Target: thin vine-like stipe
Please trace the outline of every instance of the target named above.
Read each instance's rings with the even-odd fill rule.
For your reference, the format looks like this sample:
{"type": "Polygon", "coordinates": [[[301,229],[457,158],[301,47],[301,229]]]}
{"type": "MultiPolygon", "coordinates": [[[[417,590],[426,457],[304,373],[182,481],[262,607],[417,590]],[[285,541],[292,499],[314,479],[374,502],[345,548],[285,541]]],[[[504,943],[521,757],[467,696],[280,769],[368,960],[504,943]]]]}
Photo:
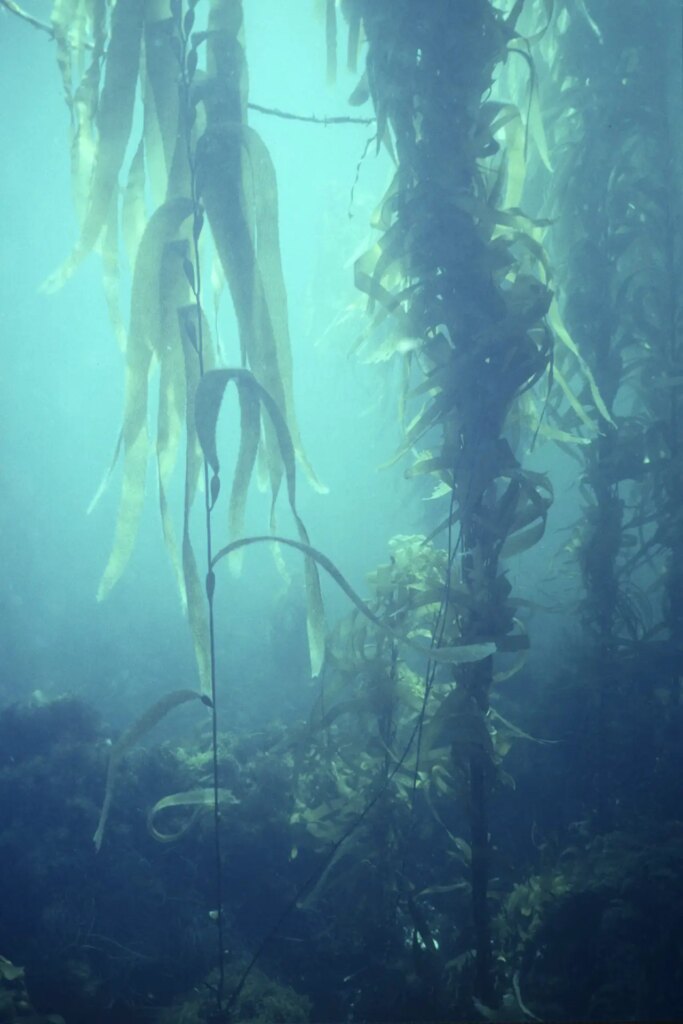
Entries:
{"type": "MultiPolygon", "coordinates": [[[[208,608],[212,742],[213,824],[216,905],[213,909],[217,925],[218,983],[215,991],[218,1015],[222,1014],[225,983],[224,952],[224,920],[221,841],[220,830],[220,800],[218,742],[217,686],[216,669],[214,600],[215,578],[212,567],[211,493],[208,462],[203,456],[205,523],[207,558],[206,592],[208,608]]],[[[199,252],[199,238],[203,221],[202,212],[197,193],[196,166],[191,144],[190,85],[187,72],[187,51],[188,37],[184,30],[182,18],[178,17],[178,26],[182,44],[180,75],[181,100],[185,113],[185,136],[187,157],[190,174],[191,198],[194,210],[192,233],[195,270],[191,285],[197,312],[197,351],[200,380],[205,371],[203,340],[203,321],[201,301],[201,266],[199,252]]]]}
{"type": "MultiPolygon", "coordinates": [[[[462,526],[460,526],[455,546],[452,541],[453,525],[453,514],[455,503],[455,493],[452,489],[448,525],[447,560],[444,598],[439,607],[432,632],[432,648],[438,648],[443,638],[450,601],[450,593],[453,565],[462,541],[462,526]]],[[[424,723],[428,701],[435,681],[437,664],[435,660],[429,659],[425,671],[423,696],[419,714],[410,742],[416,738],[415,762],[412,781],[410,803],[411,815],[414,815],[419,777],[419,767],[421,758],[424,723]]],[[[405,875],[406,853],[409,843],[405,841],[401,873],[405,875]]],[[[413,816],[410,834],[414,831],[415,825],[413,816]]]]}
{"type": "Polygon", "coordinates": [[[343,124],[356,124],[367,125],[374,124],[376,120],[374,117],[364,118],[349,116],[344,116],[320,117],[313,115],[302,115],[289,112],[276,108],[272,108],[249,102],[248,108],[257,112],[268,115],[279,117],[285,119],[318,124],[325,126],[343,124]]]}
{"type": "Polygon", "coordinates": [[[220,560],[240,548],[258,543],[275,543],[294,548],[313,560],[322,567],[364,616],[368,619],[381,631],[430,660],[441,663],[452,664],[481,660],[495,653],[497,649],[495,643],[485,641],[480,643],[455,645],[442,648],[424,646],[399,632],[380,619],[355,591],[330,559],[317,549],[301,541],[271,534],[251,536],[238,539],[221,548],[212,559],[211,566],[212,571],[220,560]]]}
{"type": "MultiPolygon", "coordinates": [[[[444,597],[439,607],[432,635],[432,646],[438,648],[443,638],[450,601],[450,594],[453,564],[462,540],[462,527],[460,527],[457,542],[453,546],[453,516],[455,504],[455,491],[452,489],[448,521],[447,562],[444,597]]],[[[416,757],[411,793],[411,811],[414,811],[421,753],[424,722],[428,700],[434,683],[437,666],[435,660],[429,660],[425,676],[425,683],[422,703],[418,719],[417,728],[416,757]]]]}

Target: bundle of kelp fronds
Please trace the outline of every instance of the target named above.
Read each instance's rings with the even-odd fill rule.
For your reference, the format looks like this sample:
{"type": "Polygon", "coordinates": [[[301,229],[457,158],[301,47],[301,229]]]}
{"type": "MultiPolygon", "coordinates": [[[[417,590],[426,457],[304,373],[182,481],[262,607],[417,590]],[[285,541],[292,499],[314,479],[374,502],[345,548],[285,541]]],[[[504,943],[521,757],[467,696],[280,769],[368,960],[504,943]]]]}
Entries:
{"type": "MultiPolygon", "coordinates": [[[[279,246],[277,188],[273,165],[263,140],[246,124],[247,84],[240,0],[115,0],[54,0],[51,25],[72,126],[72,178],[80,232],[70,255],[44,285],[49,292],[61,287],[93,249],[102,256],[105,295],[112,323],[125,357],[125,389],[123,421],[111,467],[92,504],[100,497],[120,456],[123,462],[122,491],[113,547],[97,593],[103,599],[120,578],[130,558],[140,522],[151,443],[147,426],[152,370],[159,369],[156,451],[159,502],[163,533],[191,625],[202,691],[209,691],[209,662],[204,590],[190,540],[190,513],[203,469],[195,425],[195,393],[200,378],[218,363],[218,346],[209,327],[205,309],[211,301],[216,320],[225,283],[229,290],[240,340],[233,359],[239,368],[240,441],[228,517],[231,538],[242,532],[247,489],[257,463],[271,491],[271,517],[284,472],[281,433],[269,415],[261,422],[256,384],[268,395],[283,422],[293,451],[314,485],[321,489],[302,449],[294,409],[287,303],[279,246]],[[185,434],[185,485],[179,545],[167,492],[185,434]],[[121,310],[120,258],[124,256],[131,277],[130,312],[127,328],[121,310]]],[[[313,672],[319,668],[320,650],[313,653],[313,672]]]]}

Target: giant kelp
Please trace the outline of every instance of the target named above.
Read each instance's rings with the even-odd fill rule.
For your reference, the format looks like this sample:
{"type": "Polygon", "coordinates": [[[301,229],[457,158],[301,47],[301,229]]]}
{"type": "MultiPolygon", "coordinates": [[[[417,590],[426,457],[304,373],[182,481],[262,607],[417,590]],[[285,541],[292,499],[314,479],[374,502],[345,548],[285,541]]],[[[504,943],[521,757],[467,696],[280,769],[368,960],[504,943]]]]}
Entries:
{"type": "MultiPolygon", "coordinates": [[[[495,70],[519,36],[515,26],[523,5],[515,4],[506,18],[484,1],[467,3],[455,18],[447,4],[434,4],[426,17],[411,4],[358,4],[368,41],[367,76],[377,114],[379,139],[391,131],[398,160],[396,178],[381,206],[377,224],[383,233],[374,250],[356,264],[356,282],[367,294],[376,321],[392,314],[402,335],[416,340],[407,353],[415,394],[423,403],[406,431],[406,448],[428,439],[440,449],[426,454],[419,469],[437,474],[450,506],[443,526],[448,532],[446,591],[458,563],[467,598],[458,611],[459,628],[466,643],[491,639],[503,650],[513,629],[514,607],[506,577],[498,565],[507,540],[521,548],[542,533],[548,505],[546,486],[523,471],[503,431],[515,400],[541,378],[550,361],[551,335],[544,321],[552,296],[544,274],[531,274],[519,254],[525,218],[515,210],[499,212],[500,191],[506,175],[506,162],[482,170],[501,148],[495,136],[519,114],[496,103],[481,105],[495,70]]],[[[488,845],[486,798],[492,753],[486,743],[459,743],[457,729],[450,738],[455,758],[461,757],[470,784],[472,908],[477,958],[477,988],[482,999],[490,996],[490,952],[486,904],[488,845]]],[[[453,721],[479,720],[480,736],[488,735],[485,722],[493,671],[491,658],[458,672],[458,704],[453,721]]],[[[525,253],[540,252],[531,239],[525,253]]],[[[510,168],[510,187],[518,171],[510,168]]]]}
{"type": "MultiPolygon", "coordinates": [[[[546,43],[545,93],[550,107],[557,187],[549,192],[553,247],[564,254],[560,288],[566,319],[613,415],[582,453],[582,518],[567,548],[578,559],[585,587],[581,613],[595,685],[592,697],[594,717],[591,758],[595,763],[595,812],[601,829],[608,826],[622,801],[614,790],[627,747],[626,722],[614,722],[611,708],[642,699],[633,692],[645,657],[663,667],[674,654],[678,600],[667,600],[665,580],[673,582],[679,573],[660,570],[658,560],[678,565],[677,555],[670,559],[679,542],[671,501],[678,502],[676,463],[680,385],[677,373],[680,343],[674,281],[681,260],[675,228],[679,214],[676,187],[670,187],[670,149],[677,144],[666,102],[665,74],[654,74],[649,54],[661,46],[668,12],[659,9],[644,25],[635,9],[617,25],[601,5],[593,5],[597,21],[561,5],[556,14],[563,41],[560,50],[556,33],[546,43]],[[596,78],[595,66],[619,69],[596,78]],[[657,652],[651,642],[656,637],[662,642],[657,652]],[[662,518],[670,525],[661,533],[662,518]]],[[[653,680],[645,685],[650,696],[640,712],[654,737],[670,712],[653,697],[653,680]]]]}
{"type": "MultiPolygon", "coordinates": [[[[506,1007],[530,1016],[519,990],[519,960],[526,955],[524,919],[493,936],[508,958],[492,965],[489,921],[495,802],[511,780],[501,764],[516,739],[532,739],[495,697],[495,684],[523,666],[530,640],[505,567],[543,537],[554,493],[551,477],[525,468],[525,449],[547,437],[582,455],[587,514],[570,552],[585,574],[583,623],[600,657],[583,660],[581,742],[588,734],[603,760],[611,737],[630,758],[622,722],[637,715],[632,686],[658,699],[644,703],[651,773],[661,772],[662,733],[674,723],[680,696],[680,527],[678,315],[672,289],[679,245],[667,224],[666,130],[649,90],[644,54],[608,34],[608,11],[556,2],[466,0],[460,5],[399,0],[323,4],[329,77],[337,65],[337,6],[349,19],[348,63],[368,58],[350,102],[374,101],[378,142],[396,158],[396,171],[375,216],[376,243],[355,265],[356,284],[369,303],[363,353],[372,361],[404,360],[405,439],[396,459],[410,456],[408,477],[434,486],[427,536],[394,538],[390,562],[370,575],[368,598],[352,589],[328,554],[314,547],[297,510],[296,459],[313,476],[301,447],[294,413],[291,356],[278,233],[275,172],[266,147],[247,122],[247,74],[240,3],[58,1],[51,24],[73,126],[74,189],[81,227],[75,250],[50,285],[61,284],[92,249],[101,251],[108,308],[126,356],[125,414],[118,444],[124,480],[114,544],[99,592],[103,597],[126,569],[137,531],[149,458],[155,447],[162,528],[190,623],[200,678],[199,689],[164,697],[113,745],[99,841],[124,753],[174,703],[199,697],[213,709],[213,786],[207,771],[184,792],[160,798],[149,814],[150,831],[161,842],[183,837],[201,809],[211,808],[218,859],[219,1007],[223,983],[220,841],[230,832],[218,809],[249,796],[220,784],[216,726],[213,600],[218,566],[255,543],[294,549],[304,557],[312,669],[321,672],[321,691],[303,735],[277,748],[295,775],[294,802],[278,821],[298,861],[314,865],[279,917],[319,907],[337,919],[349,947],[378,944],[373,966],[389,988],[407,970],[431,1017],[455,1006],[471,1008],[473,992],[491,1006],[508,986],[506,1007]],[[609,81],[600,79],[601,116],[621,118],[618,148],[605,136],[597,166],[603,176],[605,209],[581,178],[581,165],[596,150],[594,56],[572,69],[574,38],[609,41],[625,79],[611,96],[609,81]],[[240,334],[238,365],[225,367],[204,312],[226,284],[240,334]],[[229,384],[238,392],[240,445],[230,487],[225,488],[217,417],[229,384]],[[271,489],[270,534],[242,537],[246,498],[260,456],[271,489]],[[356,609],[326,636],[317,573],[322,569],[342,588],[356,609]],[[203,474],[209,554],[205,575],[197,562],[191,510],[203,474]],[[132,280],[129,326],[124,331],[119,309],[119,248],[126,253],[132,280]],[[185,480],[179,541],[169,493],[184,439],[185,480]],[[273,510],[280,491],[292,514],[297,537],[279,537],[273,510]],[[157,436],[147,437],[152,373],[159,367],[157,436]],[[227,489],[227,542],[210,533],[227,489]],[[649,585],[652,614],[630,576],[649,585]],[[129,118],[139,93],[143,118],[129,118]]],[[[621,815],[643,810],[644,780],[612,792],[604,770],[600,787],[621,815]]],[[[523,919],[540,885],[533,877],[515,891],[523,919]]],[[[371,981],[348,1012],[374,1016],[371,981]]]]}

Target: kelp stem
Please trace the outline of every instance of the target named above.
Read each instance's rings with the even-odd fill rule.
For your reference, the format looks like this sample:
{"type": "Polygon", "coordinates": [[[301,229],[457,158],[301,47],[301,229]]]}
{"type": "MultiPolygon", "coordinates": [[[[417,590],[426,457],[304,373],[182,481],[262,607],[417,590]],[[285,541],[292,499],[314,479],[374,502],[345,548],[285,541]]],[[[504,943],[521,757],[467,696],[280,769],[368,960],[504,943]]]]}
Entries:
{"type": "MultiPolygon", "coordinates": [[[[405,451],[424,437],[441,446],[432,468],[451,491],[451,506],[447,520],[435,532],[460,521],[460,584],[467,595],[467,607],[457,614],[460,643],[477,646],[484,638],[503,647],[514,628],[514,612],[502,557],[523,550],[542,534],[548,502],[536,478],[522,468],[507,437],[507,417],[521,395],[541,379],[550,361],[549,331],[544,323],[552,298],[542,267],[528,274],[516,248],[525,229],[504,236],[516,216],[509,186],[504,195],[491,187],[484,168],[500,170],[510,183],[515,180],[514,160],[504,154],[503,164],[485,162],[500,152],[495,106],[487,102],[497,71],[512,48],[521,1],[505,18],[491,0],[431,0],[428,16],[415,0],[358,0],[367,44],[367,77],[376,114],[378,143],[389,141],[396,155],[397,172],[376,220],[383,233],[378,243],[355,263],[356,285],[367,294],[376,327],[388,316],[395,317],[397,336],[414,338],[410,367],[425,372],[426,381],[415,390],[427,398],[407,432],[405,451]]],[[[467,784],[472,848],[472,937],[476,955],[471,994],[484,1005],[496,1005],[487,893],[490,856],[488,809],[494,762],[485,741],[493,667],[491,650],[475,663],[459,663],[452,676],[481,738],[465,742],[455,727],[451,732],[450,755],[454,770],[467,784]]],[[[449,573],[453,550],[449,536],[449,573]]]]}
{"type": "Polygon", "coordinates": [[[471,865],[472,911],[476,948],[475,973],[475,985],[479,999],[486,1005],[493,1003],[493,987],[490,928],[488,906],[489,854],[488,801],[487,765],[481,752],[471,755],[469,768],[470,798],[470,823],[472,856],[471,865]]]}
{"type": "MultiPolygon", "coordinates": [[[[213,813],[213,835],[215,878],[215,905],[212,909],[217,929],[217,954],[218,984],[215,991],[218,1016],[222,1014],[225,988],[224,952],[225,945],[224,932],[223,866],[220,826],[220,788],[218,746],[217,674],[216,667],[214,594],[215,590],[215,575],[212,568],[213,554],[211,511],[212,497],[208,462],[203,456],[204,496],[204,509],[207,569],[205,583],[208,611],[208,624],[211,712],[213,813]]],[[[194,273],[191,285],[197,312],[196,321],[197,352],[200,381],[205,373],[203,317],[201,301],[202,276],[199,249],[199,239],[203,222],[203,216],[198,196],[196,164],[192,146],[191,132],[192,116],[187,55],[188,39],[179,10],[178,27],[182,43],[180,78],[181,103],[184,111],[184,130],[190,181],[191,197],[194,212],[192,230],[194,273]]]]}

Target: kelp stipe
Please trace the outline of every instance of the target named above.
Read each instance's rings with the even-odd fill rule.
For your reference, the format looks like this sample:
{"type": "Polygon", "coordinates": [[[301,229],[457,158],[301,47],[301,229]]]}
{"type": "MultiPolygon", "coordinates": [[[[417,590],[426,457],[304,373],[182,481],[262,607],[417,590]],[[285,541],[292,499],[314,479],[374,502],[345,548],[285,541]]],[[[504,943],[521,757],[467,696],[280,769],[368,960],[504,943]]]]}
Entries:
{"type": "MultiPolygon", "coordinates": [[[[551,335],[543,320],[552,298],[543,273],[533,277],[518,260],[517,243],[525,222],[522,215],[499,210],[499,190],[493,186],[513,170],[497,159],[500,106],[482,104],[481,98],[490,88],[493,69],[504,62],[516,36],[515,24],[523,5],[517,4],[506,19],[485,0],[476,0],[454,13],[445,2],[431,5],[429,19],[419,19],[409,3],[358,4],[368,41],[367,76],[377,115],[379,136],[392,131],[398,160],[396,179],[385,201],[379,245],[356,265],[356,284],[369,295],[369,308],[377,320],[393,314],[402,333],[418,340],[418,349],[405,357],[425,378],[415,390],[426,397],[406,433],[406,449],[438,432],[441,451],[426,453],[420,470],[435,473],[451,502],[444,528],[460,530],[447,555],[450,567],[461,545],[461,573],[469,599],[458,615],[464,643],[492,641],[503,651],[513,627],[514,602],[499,563],[506,545],[525,535],[529,545],[543,533],[549,493],[543,482],[523,471],[502,431],[515,400],[543,376],[550,359],[551,335]]],[[[485,1003],[494,999],[487,902],[489,847],[487,809],[492,763],[490,744],[473,742],[461,750],[470,793],[472,915],[477,955],[474,991],[485,1003]]],[[[484,736],[493,674],[492,657],[457,670],[458,691],[484,736]]],[[[450,737],[457,758],[457,735],[450,737]]],[[[507,123],[521,115],[512,110],[507,123]]]]}
{"type": "Polygon", "coordinates": [[[651,53],[662,50],[667,15],[663,6],[643,16],[633,8],[617,23],[598,5],[598,25],[580,11],[566,11],[562,52],[547,48],[547,95],[554,108],[553,137],[557,154],[557,192],[551,192],[555,245],[566,255],[560,283],[566,317],[614,417],[583,450],[582,513],[566,552],[580,563],[584,590],[580,615],[588,649],[586,667],[594,681],[591,693],[591,737],[586,739],[586,754],[594,768],[594,793],[588,799],[598,832],[613,827],[629,802],[615,787],[629,744],[628,733],[639,736],[646,730],[650,738],[639,746],[644,762],[655,771],[655,737],[667,712],[653,692],[653,662],[669,677],[662,690],[672,694],[667,659],[680,626],[681,531],[676,526],[680,475],[673,470],[680,441],[680,315],[675,283],[681,267],[679,189],[670,174],[681,154],[677,126],[678,108],[667,89],[666,61],[653,68],[651,53]],[[632,691],[640,674],[646,675],[649,698],[640,701],[638,726],[615,719],[611,709],[637,703],[632,691]],[[652,644],[656,636],[668,651],[661,661],[652,644]],[[590,153],[591,175],[587,179],[582,155],[590,153]]]}

